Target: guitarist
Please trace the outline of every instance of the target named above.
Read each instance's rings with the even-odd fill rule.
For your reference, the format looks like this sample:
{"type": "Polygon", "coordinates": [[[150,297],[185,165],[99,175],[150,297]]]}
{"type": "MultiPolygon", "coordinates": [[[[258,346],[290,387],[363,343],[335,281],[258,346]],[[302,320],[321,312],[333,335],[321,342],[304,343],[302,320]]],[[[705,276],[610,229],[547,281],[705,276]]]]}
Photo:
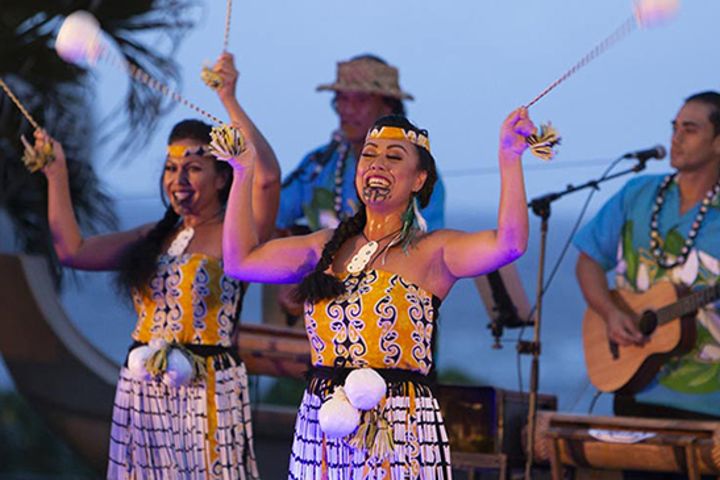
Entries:
{"type": "MultiPolygon", "coordinates": [[[[277,225],[280,235],[303,233],[329,227],[334,228],[343,217],[353,215],[357,206],[357,197],[354,184],[355,165],[369,129],[378,118],[391,114],[405,114],[404,100],[413,100],[412,96],[400,88],[398,70],[376,55],[361,55],[344,62],[338,62],[337,77],[334,83],[317,86],[317,90],[334,92],[332,106],[339,118],[339,128],[332,137],[331,142],[310,152],[283,182],[277,219],[277,225]]],[[[439,178],[428,206],[421,211],[430,231],[444,227],[444,186],[439,178]]],[[[297,319],[302,315],[302,306],[293,300],[292,285],[277,286],[279,303],[287,315],[288,323],[303,323],[297,319]]],[[[263,298],[264,310],[277,309],[272,298],[263,298]]],[[[264,312],[265,319],[274,316],[264,312]]]]}
{"type": "MultiPolygon", "coordinates": [[[[672,122],[671,165],[674,170],[668,175],[649,175],[632,179],[604,205],[597,215],[577,234],[573,242],[581,252],[575,270],[584,296],[589,306],[605,319],[608,338],[620,345],[641,345],[646,341],[631,317],[612,301],[605,272],[615,268],[616,288],[642,292],[657,282],[668,281],[686,289],[698,289],[715,283],[720,273],[720,132],[720,93],[710,91],[696,94],[688,98],[672,122]]],[[[664,364],[652,382],[635,396],[615,395],[614,410],[619,415],[706,419],[720,419],[720,313],[715,305],[711,304],[699,310],[696,322],[697,331],[695,345],[687,354],[677,356],[664,364]]]]}

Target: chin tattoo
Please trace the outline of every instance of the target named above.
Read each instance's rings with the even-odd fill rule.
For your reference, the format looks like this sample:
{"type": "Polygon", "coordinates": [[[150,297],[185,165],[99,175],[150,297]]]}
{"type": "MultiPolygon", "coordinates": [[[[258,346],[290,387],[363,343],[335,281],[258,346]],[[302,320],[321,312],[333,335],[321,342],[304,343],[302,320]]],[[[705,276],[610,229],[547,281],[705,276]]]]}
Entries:
{"type": "Polygon", "coordinates": [[[366,202],[378,202],[386,200],[390,197],[390,190],[386,188],[383,188],[366,186],[363,190],[363,197],[366,202]]]}

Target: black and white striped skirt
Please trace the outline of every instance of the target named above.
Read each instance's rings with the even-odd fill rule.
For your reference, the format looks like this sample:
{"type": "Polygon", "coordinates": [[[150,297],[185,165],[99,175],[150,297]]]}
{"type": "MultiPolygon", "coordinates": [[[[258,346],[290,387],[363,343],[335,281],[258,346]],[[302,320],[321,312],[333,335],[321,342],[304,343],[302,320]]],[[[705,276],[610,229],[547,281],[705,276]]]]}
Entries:
{"type": "Polygon", "coordinates": [[[254,452],[246,368],[241,362],[237,362],[228,355],[223,354],[206,358],[207,378],[199,383],[177,388],[169,387],[160,381],[141,381],[134,379],[126,368],[121,369],[114,405],[107,479],[223,479],[254,480],[259,478],[254,452]]]}
{"type": "Polygon", "coordinates": [[[289,480],[448,480],[452,478],[449,443],[438,403],[428,386],[411,382],[388,382],[388,393],[381,411],[391,426],[394,442],[394,449],[389,457],[381,461],[368,456],[366,450],[357,450],[347,444],[352,435],[338,439],[327,439],[321,431],[318,420],[318,412],[329,389],[327,384],[319,385],[316,379],[305,392],[297,417],[289,470],[289,480]]]}

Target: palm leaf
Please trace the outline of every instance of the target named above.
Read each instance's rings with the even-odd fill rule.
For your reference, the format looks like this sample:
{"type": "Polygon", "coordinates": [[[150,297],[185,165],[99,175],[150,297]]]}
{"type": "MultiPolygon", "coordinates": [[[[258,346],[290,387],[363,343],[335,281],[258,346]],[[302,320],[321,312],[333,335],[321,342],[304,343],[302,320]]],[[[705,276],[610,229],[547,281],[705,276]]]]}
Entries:
{"type": "MultiPolygon", "coordinates": [[[[97,133],[98,122],[94,121],[88,99],[92,97],[92,78],[88,71],[62,61],[52,49],[55,32],[66,15],[78,9],[88,9],[97,16],[103,28],[115,41],[128,60],[138,65],[159,80],[176,88],[179,81],[178,67],[173,58],[174,51],[182,37],[192,25],[185,19],[188,7],[195,5],[192,0],[109,0],[81,1],[59,0],[4,0],[0,15],[0,74],[38,122],[63,144],[68,160],[71,194],[81,228],[87,233],[116,228],[117,222],[111,199],[102,189],[90,161],[92,140],[97,133]],[[158,44],[168,45],[164,52],[155,48],[158,44]]],[[[47,222],[47,190],[44,175],[30,174],[21,163],[22,150],[19,135],[32,136],[32,128],[6,96],[0,93],[0,208],[7,212],[13,224],[16,245],[24,252],[43,254],[51,261],[59,283],[61,271],[53,252],[47,222]]],[[[121,149],[131,145],[139,149],[152,134],[159,117],[172,106],[160,94],[132,81],[124,102],[125,115],[112,114],[113,118],[121,118],[105,134],[117,134],[120,129],[126,133],[121,149]]]]}

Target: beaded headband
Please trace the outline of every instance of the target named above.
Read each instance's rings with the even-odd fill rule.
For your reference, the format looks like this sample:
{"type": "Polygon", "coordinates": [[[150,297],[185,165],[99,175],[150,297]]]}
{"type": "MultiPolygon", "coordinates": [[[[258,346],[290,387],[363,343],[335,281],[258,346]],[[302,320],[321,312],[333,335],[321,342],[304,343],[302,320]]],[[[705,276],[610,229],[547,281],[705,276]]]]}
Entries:
{"type": "Polygon", "coordinates": [[[418,133],[412,130],[406,130],[400,127],[384,126],[379,128],[374,128],[369,131],[366,140],[373,139],[383,139],[404,140],[414,144],[424,149],[430,154],[430,145],[428,137],[422,133],[418,133]]]}
{"type": "Polygon", "coordinates": [[[195,155],[202,156],[211,156],[212,154],[210,148],[207,146],[200,146],[196,148],[188,147],[180,145],[167,145],[167,153],[168,157],[177,158],[182,158],[195,155]]]}

